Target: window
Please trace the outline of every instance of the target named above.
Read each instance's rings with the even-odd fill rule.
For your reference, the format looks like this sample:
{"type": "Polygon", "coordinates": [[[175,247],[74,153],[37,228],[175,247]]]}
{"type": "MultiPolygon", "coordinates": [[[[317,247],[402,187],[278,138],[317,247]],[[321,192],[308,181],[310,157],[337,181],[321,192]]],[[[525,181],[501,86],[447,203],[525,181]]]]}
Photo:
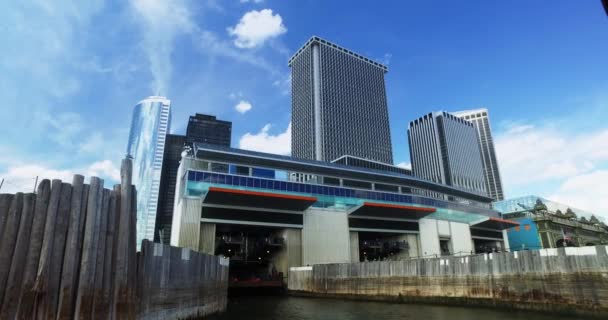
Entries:
{"type": "Polygon", "coordinates": [[[227,173],[229,172],[229,167],[227,164],[217,163],[211,163],[211,170],[212,172],[227,173]]]}
{"type": "Polygon", "coordinates": [[[377,183],[373,186],[375,186],[375,190],[381,191],[394,192],[399,192],[399,188],[398,186],[382,184],[377,183]]]}
{"type": "Polygon", "coordinates": [[[364,189],[372,189],[371,184],[371,183],[363,181],[351,180],[344,179],[343,181],[343,185],[347,187],[350,187],[364,189]]]}
{"type": "Polygon", "coordinates": [[[233,174],[247,176],[249,176],[249,167],[244,166],[230,165],[230,173],[233,174]]]}
{"type": "Polygon", "coordinates": [[[331,177],[323,177],[323,184],[327,185],[340,186],[340,179],[331,177]]]}

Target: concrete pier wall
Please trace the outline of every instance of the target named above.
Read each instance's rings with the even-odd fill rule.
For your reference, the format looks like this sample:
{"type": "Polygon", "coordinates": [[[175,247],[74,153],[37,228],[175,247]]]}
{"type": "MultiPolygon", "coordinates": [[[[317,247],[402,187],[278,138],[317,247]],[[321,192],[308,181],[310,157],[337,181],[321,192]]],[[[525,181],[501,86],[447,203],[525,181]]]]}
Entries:
{"type": "Polygon", "coordinates": [[[555,312],[608,315],[608,258],[606,246],[567,248],[485,254],[469,256],[342,264],[326,264],[309,267],[291,268],[288,287],[291,293],[300,294],[407,302],[421,302],[466,305],[499,306],[526,309],[534,309],[555,312]]]}
{"type": "Polygon", "coordinates": [[[226,309],[227,301],[228,275],[228,259],[216,256],[203,254],[186,248],[178,248],[151,242],[144,240],[138,259],[137,297],[138,305],[137,319],[155,320],[159,319],[181,319],[206,316],[226,309]]]}
{"type": "Polygon", "coordinates": [[[103,180],[92,176],[89,184],[84,184],[84,177],[76,174],[71,184],[56,180],[41,180],[35,194],[0,195],[0,319],[180,319],[204,315],[226,309],[228,272],[227,261],[185,249],[156,245],[146,242],[144,251],[138,256],[136,249],[136,188],[131,183],[132,165],[130,159],[124,159],[121,171],[121,183],[111,190],[103,188],[103,180]]]}

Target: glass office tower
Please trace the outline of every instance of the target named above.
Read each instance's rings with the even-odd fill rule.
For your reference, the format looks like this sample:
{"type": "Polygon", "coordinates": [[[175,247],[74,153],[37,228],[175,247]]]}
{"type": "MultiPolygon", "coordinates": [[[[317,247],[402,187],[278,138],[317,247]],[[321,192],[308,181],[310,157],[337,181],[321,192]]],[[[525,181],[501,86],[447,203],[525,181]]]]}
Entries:
{"type": "Polygon", "coordinates": [[[487,194],[479,145],[475,128],[472,123],[446,112],[433,112],[426,115],[409,123],[408,134],[413,175],[438,183],[445,184],[481,194],[487,194]]]}
{"type": "Polygon", "coordinates": [[[470,122],[475,126],[481,151],[486,185],[489,195],[496,200],[499,201],[504,199],[504,195],[501,178],[497,161],[490,125],[488,110],[484,108],[485,109],[480,109],[455,112],[453,114],[470,122]]]}
{"type": "Polygon", "coordinates": [[[127,150],[127,155],[133,158],[133,183],[137,188],[137,241],[138,249],[143,239],[153,240],[155,227],[163,158],[166,138],[170,124],[170,100],[160,96],[151,96],[139,102],[134,108],[127,150]]]}
{"type": "Polygon", "coordinates": [[[315,36],[310,39],[289,61],[292,74],[292,155],[296,158],[321,161],[331,161],[346,155],[377,161],[388,164],[393,164],[393,160],[384,75],[388,70],[385,66],[337,45],[315,36]]]}

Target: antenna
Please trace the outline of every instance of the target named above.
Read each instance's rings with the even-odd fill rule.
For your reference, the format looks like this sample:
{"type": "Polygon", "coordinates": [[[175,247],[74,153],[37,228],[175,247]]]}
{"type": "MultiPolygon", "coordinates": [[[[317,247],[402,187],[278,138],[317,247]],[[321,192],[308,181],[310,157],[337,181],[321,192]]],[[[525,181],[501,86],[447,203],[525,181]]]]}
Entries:
{"type": "Polygon", "coordinates": [[[38,180],[38,176],[36,176],[35,181],[33,192],[34,193],[36,193],[36,189],[38,180]]]}
{"type": "Polygon", "coordinates": [[[0,182],[0,189],[1,191],[4,182],[4,178],[2,178],[2,180],[0,182]]]}

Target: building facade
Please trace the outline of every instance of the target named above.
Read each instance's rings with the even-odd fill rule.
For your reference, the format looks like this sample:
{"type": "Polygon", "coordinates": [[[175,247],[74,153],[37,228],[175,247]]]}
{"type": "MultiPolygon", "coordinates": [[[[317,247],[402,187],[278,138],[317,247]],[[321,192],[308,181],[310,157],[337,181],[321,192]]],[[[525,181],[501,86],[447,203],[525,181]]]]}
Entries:
{"type": "Polygon", "coordinates": [[[228,121],[219,120],[214,116],[197,113],[189,118],[185,136],[179,135],[168,134],[166,142],[161,178],[160,192],[157,217],[156,228],[154,236],[154,241],[161,242],[166,244],[170,242],[171,228],[173,213],[173,208],[178,167],[181,159],[181,155],[186,145],[190,146],[194,143],[206,143],[229,147],[231,142],[231,135],[232,123],[228,121]]]}
{"type": "Polygon", "coordinates": [[[459,188],[481,194],[487,194],[480,150],[476,131],[473,124],[446,112],[433,112],[426,115],[409,123],[408,134],[413,175],[435,182],[459,188]]]}
{"type": "Polygon", "coordinates": [[[165,244],[169,244],[173,210],[173,205],[175,197],[175,188],[177,177],[177,173],[182,153],[186,144],[186,136],[172,134],[168,134],[166,141],[160,184],[160,189],[154,237],[154,241],[165,244]]]}
{"type": "Polygon", "coordinates": [[[496,200],[499,201],[504,199],[504,193],[500,173],[491,130],[488,110],[484,108],[485,109],[481,109],[462,111],[453,113],[453,114],[470,122],[473,124],[476,130],[479,143],[481,150],[482,161],[485,179],[486,187],[489,195],[496,200]]]}
{"type": "Polygon", "coordinates": [[[153,240],[154,236],[161,178],[167,133],[170,129],[170,100],[160,96],[151,96],[139,102],[134,108],[127,149],[127,155],[133,159],[133,183],[137,188],[137,244],[139,248],[143,239],[153,240]]]}
{"type": "Polygon", "coordinates": [[[229,148],[196,144],[192,153],[183,157],[179,169],[171,241],[171,245],[189,248],[211,254],[225,255],[231,258],[231,270],[246,270],[250,275],[252,268],[261,272],[275,268],[286,275],[289,267],[321,263],[337,263],[450,255],[460,255],[497,250],[508,250],[508,244],[504,239],[503,229],[518,224],[500,218],[500,214],[491,208],[491,197],[393,172],[349,166],[321,161],[315,161],[229,148]],[[443,195],[435,198],[421,195],[426,191],[443,195]]]}
{"type": "Polygon", "coordinates": [[[493,207],[502,213],[504,218],[519,222],[520,225],[507,230],[508,239],[512,250],[518,250],[565,247],[575,247],[608,244],[608,228],[605,223],[592,213],[537,196],[531,195],[494,202],[493,207]]]}
{"type": "Polygon", "coordinates": [[[389,70],[385,66],[325,40],[314,36],[288,61],[292,74],[292,154],[295,158],[323,161],[331,161],[345,155],[350,155],[393,165],[392,150],[384,74],[389,70]]]}
{"type": "Polygon", "coordinates": [[[190,144],[195,143],[205,143],[229,147],[231,144],[231,136],[232,122],[222,120],[218,120],[215,116],[197,113],[193,116],[190,116],[186,132],[186,142],[190,144]]]}

